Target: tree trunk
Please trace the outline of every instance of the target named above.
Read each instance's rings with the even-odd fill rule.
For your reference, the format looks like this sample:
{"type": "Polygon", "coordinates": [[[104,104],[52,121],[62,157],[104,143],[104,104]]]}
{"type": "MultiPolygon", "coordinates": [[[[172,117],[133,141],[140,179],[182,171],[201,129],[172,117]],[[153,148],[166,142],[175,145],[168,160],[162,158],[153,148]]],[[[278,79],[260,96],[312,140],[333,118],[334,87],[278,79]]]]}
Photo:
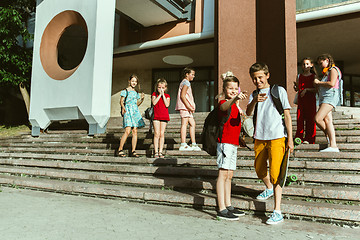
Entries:
{"type": "Polygon", "coordinates": [[[20,83],[19,85],[20,91],[22,95],[24,102],[25,103],[28,115],[29,115],[30,102],[30,98],[27,90],[26,89],[26,88],[23,83],[20,83]]]}

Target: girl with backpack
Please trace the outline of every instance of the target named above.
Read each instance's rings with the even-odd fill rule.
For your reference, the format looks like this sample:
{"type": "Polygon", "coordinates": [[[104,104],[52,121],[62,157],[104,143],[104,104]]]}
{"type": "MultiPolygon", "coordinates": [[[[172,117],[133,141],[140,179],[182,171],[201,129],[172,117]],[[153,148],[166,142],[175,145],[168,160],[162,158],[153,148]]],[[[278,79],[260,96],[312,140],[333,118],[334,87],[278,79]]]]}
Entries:
{"type": "Polygon", "coordinates": [[[335,130],[332,119],[332,111],[336,106],[339,102],[339,88],[340,84],[341,74],[340,70],[335,66],[335,62],[333,58],[330,54],[321,54],[317,59],[318,64],[323,68],[323,77],[321,81],[317,79],[314,80],[315,85],[319,88],[319,108],[315,116],[315,121],[318,127],[324,132],[328,139],[329,147],[319,151],[322,152],[339,152],[336,142],[335,130]]]}
{"type": "Polygon", "coordinates": [[[313,60],[309,57],[305,57],[307,58],[302,59],[302,68],[303,72],[298,75],[294,88],[298,92],[297,125],[297,129],[296,133],[295,138],[300,138],[302,143],[307,144],[315,144],[316,128],[315,118],[316,110],[316,94],[317,90],[314,86],[314,81],[317,75],[316,70],[314,67],[313,60]],[[304,120],[305,122],[305,138],[304,135],[304,120]]]}
{"type": "Polygon", "coordinates": [[[158,79],[155,85],[155,92],[152,93],[152,104],[154,107],[154,118],[152,122],[154,129],[154,158],[164,158],[163,151],[164,142],[165,138],[164,135],[167,123],[170,120],[168,108],[170,104],[170,95],[166,93],[167,89],[167,81],[164,78],[158,79]]]}
{"type": "Polygon", "coordinates": [[[139,111],[138,106],[141,105],[144,99],[144,93],[141,93],[141,97],[136,88],[136,86],[139,85],[139,80],[136,75],[132,74],[129,78],[128,83],[128,87],[120,92],[120,97],[121,113],[123,116],[123,128],[125,128],[125,132],[120,140],[120,145],[118,149],[118,156],[125,157],[126,155],[123,150],[124,145],[131,131],[132,131],[132,148],[130,156],[135,157],[139,157],[135,151],[137,143],[137,129],[145,126],[144,120],[143,120],[139,111]]]}
{"type": "Polygon", "coordinates": [[[245,213],[233,207],[231,203],[231,189],[233,173],[236,169],[237,153],[237,149],[239,145],[239,138],[241,130],[241,120],[239,108],[236,104],[237,101],[246,99],[248,95],[238,91],[239,87],[239,80],[234,76],[229,76],[224,78],[223,87],[223,94],[225,98],[219,102],[218,115],[220,121],[223,125],[220,135],[218,136],[216,149],[217,151],[217,156],[218,176],[216,185],[217,199],[219,210],[217,214],[217,218],[228,220],[238,220],[240,215],[241,216],[245,215],[245,213]]]}

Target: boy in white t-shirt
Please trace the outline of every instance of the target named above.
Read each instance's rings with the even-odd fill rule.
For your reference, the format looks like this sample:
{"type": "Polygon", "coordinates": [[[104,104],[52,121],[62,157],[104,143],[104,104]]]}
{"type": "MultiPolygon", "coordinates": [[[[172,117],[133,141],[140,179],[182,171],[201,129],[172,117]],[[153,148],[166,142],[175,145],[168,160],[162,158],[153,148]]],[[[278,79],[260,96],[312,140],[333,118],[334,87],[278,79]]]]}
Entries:
{"type": "Polygon", "coordinates": [[[268,66],[263,63],[255,63],[250,67],[249,72],[253,82],[259,92],[255,97],[252,95],[250,96],[246,111],[247,116],[252,115],[257,106],[257,111],[254,136],[255,141],[254,145],[255,157],[255,170],[259,178],[264,182],[267,189],[257,196],[257,200],[265,200],[274,195],[274,211],[266,223],[269,224],[276,224],[282,222],[283,218],[280,207],[282,193],[282,189],[279,183],[278,178],[280,171],[280,167],[286,148],[289,148],[291,153],[294,148],[292,134],[292,123],[290,113],[291,107],[289,103],[285,88],[279,86],[279,95],[282,106],[284,110],[285,124],[286,128],[284,127],[282,117],[276,108],[271,98],[270,91],[270,85],[268,81],[270,75],[268,66]],[[269,158],[269,174],[267,170],[267,161],[269,158]],[[285,139],[288,135],[287,145],[285,147],[285,139]]]}

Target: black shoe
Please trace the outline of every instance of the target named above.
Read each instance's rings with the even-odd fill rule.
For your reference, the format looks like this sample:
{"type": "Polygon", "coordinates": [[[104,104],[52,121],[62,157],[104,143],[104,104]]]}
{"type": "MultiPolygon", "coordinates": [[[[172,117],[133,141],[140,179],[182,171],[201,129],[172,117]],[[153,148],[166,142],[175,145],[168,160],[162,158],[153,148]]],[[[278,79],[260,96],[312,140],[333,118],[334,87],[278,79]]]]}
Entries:
{"type": "Polygon", "coordinates": [[[220,213],[220,210],[217,214],[217,218],[227,220],[233,221],[235,220],[239,220],[239,217],[234,215],[234,214],[226,209],[224,211],[223,209],[220,213]]]}
{"type": "Polygon", "coordinates": [[[245,214],[245,212],[244,212],[232,207],[227,207],[227,210],[233,214],[233,215],[238,216],[244,216],[245,214]]]}

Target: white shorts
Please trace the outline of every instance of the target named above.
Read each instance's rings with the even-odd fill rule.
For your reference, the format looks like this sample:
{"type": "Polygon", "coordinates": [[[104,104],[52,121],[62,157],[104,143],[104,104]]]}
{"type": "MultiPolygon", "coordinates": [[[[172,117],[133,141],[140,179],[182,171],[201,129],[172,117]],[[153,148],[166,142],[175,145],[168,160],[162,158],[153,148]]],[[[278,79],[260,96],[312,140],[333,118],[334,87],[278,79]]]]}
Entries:
{"type": "Polygon", "coordinates": [[[235,145],[226,143],[217,143],[217,165],[219,169],[236,170],[237,152],[237,148],[239,148],[235,145]]]}

